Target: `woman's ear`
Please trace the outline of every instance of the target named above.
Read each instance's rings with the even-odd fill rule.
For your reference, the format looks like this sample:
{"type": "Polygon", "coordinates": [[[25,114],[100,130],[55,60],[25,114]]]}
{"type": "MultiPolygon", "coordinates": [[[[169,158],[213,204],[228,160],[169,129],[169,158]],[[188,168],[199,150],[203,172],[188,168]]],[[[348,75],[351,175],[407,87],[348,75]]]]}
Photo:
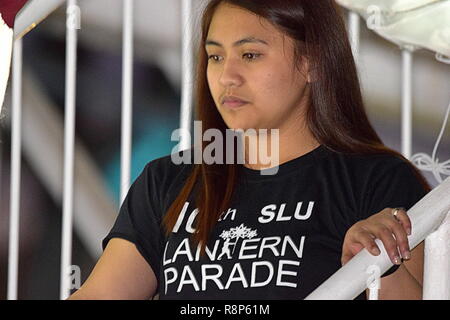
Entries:
{"type": "Polygon", "coordinates": [[[316,70],[311,69],[308,73],[307,80],[308,83],[312,83],[317,81],[317,75],[315,71],[316,70]]]}
{"type": "Polygon", "coordinates": [[[304,67],[305,65],[307,83],[311,83],[317,81],[317,75],[315,70],[312,66],[309,59],[306,57],[304,57],[304,67]]]}
{"type": "Polygon", "coordinates": [[[301,61],[301,73],[306,80],[307,83],[311,83],[315,81],[316,81],[315,73],[313,72],[309,58],[305,56],[302,56],[301,61]]]}

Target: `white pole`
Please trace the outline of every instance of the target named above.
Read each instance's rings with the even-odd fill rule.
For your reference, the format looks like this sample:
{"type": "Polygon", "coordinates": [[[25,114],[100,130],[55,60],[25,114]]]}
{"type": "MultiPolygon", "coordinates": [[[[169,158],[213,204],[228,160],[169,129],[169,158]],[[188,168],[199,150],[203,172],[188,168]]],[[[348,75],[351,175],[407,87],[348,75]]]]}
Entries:
{"type": "Polygon", "coordinates": [[[373,266],[371,267],[370,267],[366,270],[366,274],[370,274],[370,275],[366,282],[367,286],[369,290],[369,296],[366,298],[369,300],[379,300],[380,278],[381,275],[379,267],[373,266]]]}
{"type": "Polygon", "coordinates": [[[450,300],[450,210],[440,227],[426,238],[425,243],[424,273],[423,288],[423,300],[450,300]]]}
{"type": "Polygon", "coordinates": [[[369,289],[369,296],[367,300],[379,300],[379,289],[369,289]]]}
{"type": "Polygon", "coordinates": [[[122,203],[125,198],[130,186],[131,162],[132,134],[132,106],[133,72],[133,0],[124,0],[123,25],[123,56],[122,93],[122,97],[121,150],[121,180],[120,203],[122,203]]]}
{"type": "Polygon", "coordinates": [[[77,30],[79,27],[75,23],[79,22],[79,8],[77,5],[77,0],[68,0],[67,6],[66,43],[66,72],[65,119],[64,142],[64,183],[63,206],[61,260],[60,299],[64,301],[70,294],[70,278],[71,266],[72,244],[73,206],[74,153],[75,119],[76,89],[77,45],[77,30]]]}
{"type": "Polygon", "coordinates": [[[358,65],[359,54],[360,48],[360,18],[358,14],[352,11],[350,11],[348,15],[348,25],[349,39],[351,44],[354,57],[355,60],[358,65]]]}
{"type": "Polygon", "coordinates": [[[411,159],[412,147],[412,76],[413,58],[413,54],[411,49],[405,47],[402,50],[402,132],[401,136],[402,144],[402,153],[405,158],[411,159]]]}
{"type": "Polygon", "coordinates": [[[20,202],[21,159],[21,139],[22,103],[22,40],[18,40],[14,42],[13,64],[12,87],[12,135],[11,176],[10,199],[10,216],[9,239],[8,274],[8,279],[7,300],[17,300],[18,282],[19,244],[19,224],[20,202]]]}
{"type": "MultiPolygon", "coordinates": [[[[182,0],[182,21],[181,25],[182,43],[182,78],[181,99],[180,122],[181,133],[190,132],[191,128],[192,114],[193,81],[193,50],[192,52],[193,44],[193,19],[192,0],[182,0]]],[[[180,151],[190,148],[191,141],[188,140],[188,136],[182,134],[180,141],[180,151]]]]}

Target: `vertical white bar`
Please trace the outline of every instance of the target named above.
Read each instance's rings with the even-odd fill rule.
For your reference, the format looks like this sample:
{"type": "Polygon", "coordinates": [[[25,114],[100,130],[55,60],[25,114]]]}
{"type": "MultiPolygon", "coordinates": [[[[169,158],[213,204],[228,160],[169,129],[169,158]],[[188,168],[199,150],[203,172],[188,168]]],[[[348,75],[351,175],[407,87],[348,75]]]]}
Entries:
{"type": "Polygon", "coordinates": [[[402,133],[401,137],[402,143],[402,152],[403,156],[409,159],[411,158],[412,146],[412,77],[413,55],[412,51],[404,47],[402,50],[402,133]]]}
{"type": "Polygon", "coordinates": [[[426,238],[425,243],[424,269],[423,292],[423,300],[450,300],[450,212],[449,212],[440,227],[426,238]]]}
{"type": "Polygon", "coordinates": [[[379,300],[379,289],[369,289],[369,295],[368,300],[379,300]]]}
{"type": "Polygon", "coordinates": [[[8,275],[7,300],[17,300],[18,283],[19,243],[19,224],[20,202],[21,159],[21,129],[22,107],[22,40],[17,40],[14,42],[12,86],[12,135],[11,176],[10,199],[10,214],[9,237],[8,275]]]}
{"type": "Polygon", "coordinates": [[[80,12],[76,0],[68,0],[67,6],[66,39],[66,54],[65,113],[64,148],[64,182],[63,205],[61,260],[60,299],[64,301],[70,294],[70,274],[71,266],[72,244],[73,208],[73,191],[74,169],[74,147],[75,125],[76,84],[77,44],[77,31],[80,12]]]}
{"type": "Polygon", "coordinates": [[[133,0],[124,0],[123,5],[123,53],[122,62],[123,66],[122,81],[122,111],[121,134],[121,180],[120,203],[122,203],[125,198],[130,186],[131,162],[132,134],[132,114],[133,64],[133,0]]]}
{"type": "Polygon", "coordinates": [[[361,20],[358,14],[354,12],[350,11],[348,14],[348,25],[349,39],[351,44],[354,57],[355,60],[358,65],[359,54],[360,48],[360,22],[361,20]]]}
{"type": "Polygon", "coordinates": [[[367,288],[369,292],[367,299],[368,300],[378,300],[379,298],[380,281],[381,271],[379,267],[375,265],[372,265],[367,268],[366,273],[366,274],[370,274],[366,281],[367,287],[367,288]]]}
{"type": "Polygon", "coordinates": [[[185,132],[190,132],[191,128],[192,114],[193,81],[193,23],[193,17],[192,0],[182,0],[182,10],[181,15],[182,21],[181,25],[182,45],[182,78],[181,99],[180,122],[180,126],[182,134],[180,141],[180,151],[190,148],[190,142],[187,135],[184,135],[185,132]]]}

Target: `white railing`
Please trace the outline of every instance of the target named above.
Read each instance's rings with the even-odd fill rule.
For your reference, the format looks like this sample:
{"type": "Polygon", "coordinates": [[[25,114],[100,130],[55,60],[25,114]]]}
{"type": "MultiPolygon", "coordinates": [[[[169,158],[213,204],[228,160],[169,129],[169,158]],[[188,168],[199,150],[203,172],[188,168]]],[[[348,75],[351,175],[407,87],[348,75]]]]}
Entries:
{"type": "MultiPolygon", "coordinates": [[[[428,194],[408,211],[412,221],[413,232],[409,239],[411,249],[425,239],[425,254],[423,299],[450,299],[450,215],[449,178],[428,194]]],[[[13,71],[13,93],[11,205],[8,276],[8,299],[17,299],[18,265],[18,232],[20,192],[21,90],[21,37],[66,0],[32,0],[17,18],[14,31],[15,37],[13,71]]],[[[68,0],[67,35],[66,114],[64,152],[64,175],[63,218],[60,298],[65,299],[69,294],[69,276],[71,249],[73,210],[73,189],[76,76],[76,28],[69,26],[74,12],[69,9],[76,7],[76,0],[68,0]]],[[[382,274],[392,265],[381,243],[376,240],[382,251],[382,255],[374,256],[363,250],[306,298],[309,299],[352,299],[369,286],[367,271],[378,269],[382,274]]],[[[128,190],[130,184],[132,111],[133,17],[133,9],[132,0],[124,0],[123,62],[122,131],[121,184],[121,202],[128,190]]],[[[180,126],[183,131],[189,131],[192,118],[193,74],[193,53],[192,49],[193,31],[193,11],[192,0],[182,0],[182,39],[183,45],[182,60],[182,96],[180,126]]],[[[409,159],[411,155],[412,118],[411,114],[412,98],[412,52],[403,47],[402,106],[402,152],[409,159]]],[[[360,25],[360,17],[355,13],[349,12],[349,33],[356,61],[358,61],[360,25]]],[[[181,140],[181,149],[188,148],[188,140],[181,140]]],[[[56,189],[55,182],[50,182],[51,188],[56,189]]]]}
{"type": "Polygon", "coordinates": [[[74,174],[75,126],[76,96],[76,80],[77,58],[77,28],[76,24],[79,12],[76,0],[68,0],[67,4],[66,43],[66,62],[65,95],[64,151],[64,184],[63,207],[62,230],[61,263],[60,288],[60,296],[62,300],[70,295],[70,278],[71,268],[72,246],[73,212],[73,196],[74,174]]]}
{"type": "Polygon", "coordinates": [[[8,256],[8,269],[9,273],[8,282],[8,289],[7,294],[10,299],[17,299],[18,274],[19,252],[19,223],[20,201],[20,188],[21,166],[21,139],[22,126],[21,124],[22,118],[21,87],[22,83],[22,41],[21,39],[14,42],[13,50],[14,54],[12,85],[13,96],[12,99],[12,121],[14,125],[12,129],[11,165],[10,210],[11,214],[9,230],[10,230],[10,236],[8,256]]]}
{"type": "Polygon", "coordinates": [[[26,5],[25,11],[23,9],[18,16],[15,22],[14,29],[14,37],[17,39],[22,37],[50,14],[61,5],[67,1],[65,0],[30,0],[26,5]]]}
{"type": "Polygon", "coordinates": [[[120,204],[122,203],[126,196],[130,185],[131,163],[132,133],[132,110],[133,68],[133,16],[134,7],[133,0],[124,0],[123,21],[123,59],[122,63],[123,67],[122,84],[122,117],[121,164],[120,204]]]}
{"type": "MultiPolygon", "coordinates": [[[[433,250],[427,250],[426,266],[436,264],[435,258],[445,262],[443,266],[449,266],[450,257],[449,252],[450,232],[448,218],[450,211],[450,176],[440,185],[431,191],[421,200],[408,210],[412,225],[412,233],[408,238],[411,250],[426,238],[427,240],[426,246],[432,244],[433,250]],[[433,234],[438,230],[438,234],[433,234]]],[[[330,299],[340,300],[353,299],[369,286],[368,280],[371,275],[366,271],[379,269],[381,275],[393,265],[380,240],[376,239],[377,244],[382,252],[379,256],[374,256],[364,249],[354,257],[306,298],[307,300],[330,299]]],[[[450,270],[438,267],[431,273],[426,271],[423,294],[424,299],[432,297],[443,299],[448,299],[450,290],[449,284],[450,278],[450,270]],[[434,291],[444,294],[438,298],[434,291]]]]}
{"type": "MultiPolygon", "coordinates": [[[[181,0],[182,10],[182,21],[181,25],[182,43],[182,82],[181,97],[180,120],[180,126],[181,132],[191,132],[192,115],[193,111],[192,108],[193,86],[193,63],[194,59],[193,54],[193,30],[194,32],[193,23],[193,11],[192,0],[181,0]]],[[[190,148],[190,142],[187,135],[183,134],[180,141],[180,150],[184,150],[190,148]]]]}

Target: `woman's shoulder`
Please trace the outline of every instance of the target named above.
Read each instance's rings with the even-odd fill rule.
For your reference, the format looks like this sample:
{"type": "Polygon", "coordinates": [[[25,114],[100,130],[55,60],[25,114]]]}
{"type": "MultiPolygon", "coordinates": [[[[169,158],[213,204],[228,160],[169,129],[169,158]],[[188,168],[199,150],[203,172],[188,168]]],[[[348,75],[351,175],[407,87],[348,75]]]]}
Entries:
{"type": "Polygon", "coordinates": [[[363,190],[372,189],[374,185],[383,182],[391,182],[398,181],[403,185],[408,184],[420,186],[422,183],[414,164],[407,159],[393,153],[373,154],[356,154],[332,152],[332,155],[328,157],[323,169],[328,171],[334,176],[349,179],[358,189],[363,190]]]}
{"type": "Polygon", "coordinates": [[[163,209],[167,201],[176,196],[184,185],[191,172],[194,165],[187,162],[179,162],[179,158],[193,153],[191,149],[185,150],[156,158],[148,162],[142,170],[140,174],[133,183],[130,190],[130,193],[135,194],[134,199],[138,199],[142,197],[148,197],[149,201],[157,205],[156,206],[163,209]]]}
{"type": "Polygon", "coordinates": [[[378,175],[395,170],[411,167],[412,163],[408,160],[398,155],[391,153],[363,154],[342,153],[336,152],[330,152],[332,156],[328,157],[329,161],[340,163],[344,166],[353,171],[356,171],[360,174],[364,172],[378,175]]]}
{"type": "Polygon", "coordinates": [[[340,154],[336,153],[329,159],[334,159],[326,165],[335,167],[329,171],[331,176],[340,179],[342,187],[348,186],[355,198],[357,211],[360,219],[364,219],[370,215],[387,207],[402,207],[409,209],[424,196],[428,193],[429,189],[424,178],[420,176],[420,172],[415,168],[414,164],[407,159],[394,153],[372,154],[340,154]]]}

